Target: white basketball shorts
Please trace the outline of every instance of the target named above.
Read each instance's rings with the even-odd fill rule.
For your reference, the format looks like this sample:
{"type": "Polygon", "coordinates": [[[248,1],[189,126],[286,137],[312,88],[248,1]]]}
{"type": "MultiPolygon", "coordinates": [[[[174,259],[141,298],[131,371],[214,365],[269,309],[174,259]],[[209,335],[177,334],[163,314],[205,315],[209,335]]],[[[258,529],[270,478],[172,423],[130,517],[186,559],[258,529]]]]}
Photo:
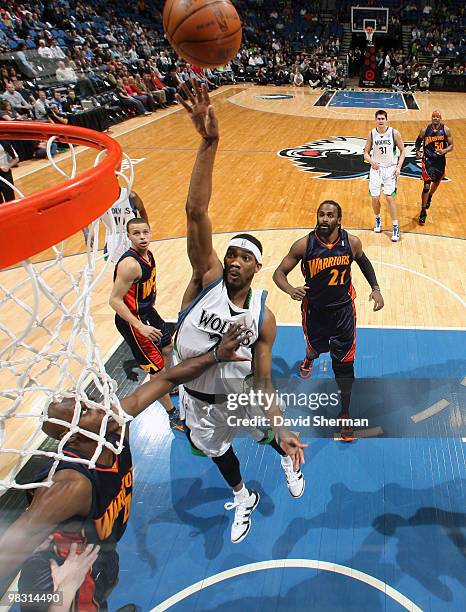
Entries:
{"type": "Polygon", "coordinates": [[[384,194],[392,196],[396,195],[397,179],[395,175],[396,165],[386,167],[381,167],[379,170],[375,170],[371,167],[369,175],[369,189],[371,196],[380,196],[382,189],[384,194]]]}

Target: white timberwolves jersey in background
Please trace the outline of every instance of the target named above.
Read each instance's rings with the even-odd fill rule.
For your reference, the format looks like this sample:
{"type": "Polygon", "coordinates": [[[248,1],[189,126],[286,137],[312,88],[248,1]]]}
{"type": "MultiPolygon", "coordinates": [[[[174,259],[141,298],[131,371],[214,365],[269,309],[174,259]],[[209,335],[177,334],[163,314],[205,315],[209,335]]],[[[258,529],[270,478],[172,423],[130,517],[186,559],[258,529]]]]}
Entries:
{"type": "MultiPolygon", "coordinates": [[[[213,348],[228,330],[231,323],[243,323],[249,330],[246,337],[238,350],[238,354],[252,358],[252,348],[259,336],[265,308],[266,291],[251,288],[249,306],[245,309],[240,308],[229,301],[227,289],[221,277],[204,290],[185,310],[180,313],[175,339],[175,348],[177,356],[180,361],[202,354],[213,348]]],[[[209,394],[224,394],[238,392],[238,380],[242,380],[252,372],[252,362],[227,362],[212,366],[205,371],[200,377],[187,383],[187,387],[199,392],[209,394]]]]}
{"type": "Polygon", "coordinates": [[[120,195],[118,199],[107,212],[103,215],[102,220],[107,228],[106,233],[106,247],[108,252],[112,252],[114,246],[115,250],[111,256],[111,261],[116,264],[123,253],[131,247],[131,243],[127,235],[126,226],[129,220],[137,216],[135,208],[130,201],[127,188],[122,187],[120,190],[120,195]],[[111,234],[111,217],[112,215],[116,228],[116,234],[111,234]]]}
{"type": "Polygon", "coordinates": [[[397,147],[394,138],[394,131],[392,127],[388,127],[384,134],[380,134],[376,129],[372,129],[372,157],[373,161],[378,163],[382,167],[389,167],[397,164],[398,162],[397,147]]]}

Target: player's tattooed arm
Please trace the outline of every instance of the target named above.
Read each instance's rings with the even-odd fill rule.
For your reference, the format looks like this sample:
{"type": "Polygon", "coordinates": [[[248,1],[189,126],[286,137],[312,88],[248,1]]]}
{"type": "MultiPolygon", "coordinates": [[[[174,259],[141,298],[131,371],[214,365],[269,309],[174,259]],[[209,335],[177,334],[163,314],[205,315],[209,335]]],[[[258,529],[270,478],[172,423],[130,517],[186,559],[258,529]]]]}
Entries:
{"type": "Polygon", "coordinates": [[[376,276],[375,271],[370,261],[363,251],[361,240],[357,237],[349,234],[349,239],[354,259],[360,268],[363,274],[371,287],[371,291],[369,299],[374,301],[373,311],[377,311],[383,308],[384,302],[376,276]]]}
{"type": "Polygon", "coordinates": [[[300,239],[293,244],[289,252],[278,266],[273,275],[273,279],[276,285],[283,291],[289,295],[292,299],[300,301],[306,296],[307,286],[303,286],[295,287],[288,282],[287,277],[290,272],[298,265],[305,255],[307,242],[307,236],[300,239]]]}
{"type": "MultiPolygon", "coordinates": [[[[262,326],[259,338],[256,342],[254,350],[254,383],[256,391],[262,392],[262,397],[273,398],[269,408],[269,401],[263,408],[265,416],[270,420],[271,426],[279,440],[280,444],[283,449],[293,460],[294,469],[297,470],[300,464],[304,463],[304,449],[309,445],[301,443],[296,435],[280,425],[282,414],[280,407],[278,398],[273,385],[271,377],[272,359],[272,349],[276,334],[276,322],[273,314],[266,306],[262,326]]],[[[258,394],[259,405],[261,395],[258,394]]]]}

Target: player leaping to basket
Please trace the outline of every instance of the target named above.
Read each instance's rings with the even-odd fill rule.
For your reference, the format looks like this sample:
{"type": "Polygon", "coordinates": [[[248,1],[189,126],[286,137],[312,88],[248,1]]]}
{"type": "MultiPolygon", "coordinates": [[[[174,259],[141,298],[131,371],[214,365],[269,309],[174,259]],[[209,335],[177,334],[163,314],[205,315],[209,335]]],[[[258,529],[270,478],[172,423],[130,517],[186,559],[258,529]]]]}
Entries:
{"type": "MultiPolygon", "coordinates": [[[[256,387],[275,397],[271,379],[272,349],[276,333],[275,315],[265,306],[266,292],[251,287],[254,276],[262,267],[262,244],[250,234],[238,234],[229,243],[222,263],[212,245],[212,224],[209,215],[209,202],[211,197],[213,168],[219,141],[218,123],[205,86],[199,87],[196,81],[192,81],[193,92],[184,84],[185,100],[177,95],[178,102],[183,105],[201,139],[192,173],[186,206],[187,222],[187,250],[192,269],[192,276],[184,295],[175,338],[175,351],[181,361],[215,348],[219,340],[232,323],[240,321],[248,327],[249,333],[238,353],[252,359],[256,387]]],[[[235,406],[234,413],[228,410],[226,401],[228,394],[238,392],[238,381],[243,381],[251,372],[250,362],[230,364],[219,364],[184,387],[180,397],[180,407],[185,409],[187,431],[192,446],[212,459],[233,491],[234,502],[226,505],[226,509],[236,509],[231,531],[231,541],[236,544],[245,538],[250,528],[250,515],[259,503],[259,493],[244,487],[239,461],[232,448],[232,441],[238,430],[228,417],[233,414],[237,422],[251,415],[252,407],[235,406]]],[[[304,478],[298,466],[304,461],[303,449],[307,446],[286,429],[274,428],[274,416],[281,415],[277,404],[274,400],[268,413],[275,436],[248,427],[249,432],[259,442],[268,442],[280,455],[289,490],[293,497],[300,497],[304,490],[304,478]]]]}

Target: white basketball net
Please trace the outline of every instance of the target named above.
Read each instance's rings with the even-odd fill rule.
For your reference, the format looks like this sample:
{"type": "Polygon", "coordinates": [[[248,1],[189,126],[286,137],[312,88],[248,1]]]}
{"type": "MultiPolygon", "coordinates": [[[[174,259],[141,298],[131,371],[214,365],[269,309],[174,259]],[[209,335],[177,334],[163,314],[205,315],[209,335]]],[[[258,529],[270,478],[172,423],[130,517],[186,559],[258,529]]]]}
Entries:
{"type": "MultiPolygon", "coordinates": [[[[83,255],[66,257],[67,240],[53,247],[49,259],[36,264],[26,260],[13,270],[0,271],[0,476],[0,495],[4,489],[49,486],[60,460],[86,464],[93,468],[104,446],[116,453],[121,452],[126,423],[131,419],[122,409],[116,395],[116,383],[107,373],[96,341],[94,324],[91,314],[92,291],[107,270],[108,264],[124,235],[112,240],[112,248],[107,258],[99,247],[99,238],[104,228],[100,217],[90,226],[87,240],[80,236],[85,249],[83,255]],[[46,482],[39,484],[18,484],[15,475],[31,455],[44,455],[54,460],[46,482]],[[89,460],[64,456],[63,449],[70,437],[78,431],[97,442],[96,450],[89,460]],[[40,429],[45,421],[61,424],[70,429],[60,441],[56,452],[37,450],[46,437],[40,429]],[[72,423],[47,417],[49,402],[71,397],[76,401],[72,423]],[[82,406],[105,411],[98,434],[79,428],[82,406]],[[110,416],[122,426],[118,441],[112,443],[106,439],[107,424],[110,416]],[[90,385],[94,389],[90,398],[90,385]]],[[[75,147],[70,145],[72,171],[69,175],[52,159],[51,148],[57,137],[52,136],[47,143],[47,155],[54,168],[67,179],[74,179],[77,167],[75,147]]],[[[122,185],[130,191],[134,176],[131,162],[126,155],[122,164],[128,172],[117,172],[122,185]]],[[[106,232],[115,238],[116,231],[115,223],[111,214],[106,217],[106,232]]],[[[98,164],[103,151],[96,158],[94,165],[98,164]]],[[[25,196],[15,187],[20,196],[25,196]]]]}
{"type": "Polygon", "coordinates": [[[365,29],[366,39],[369,44],[371,44],[373,39],[374,34],[374,30],[372,27],[368,27],[366,28],[365,29]]]}

